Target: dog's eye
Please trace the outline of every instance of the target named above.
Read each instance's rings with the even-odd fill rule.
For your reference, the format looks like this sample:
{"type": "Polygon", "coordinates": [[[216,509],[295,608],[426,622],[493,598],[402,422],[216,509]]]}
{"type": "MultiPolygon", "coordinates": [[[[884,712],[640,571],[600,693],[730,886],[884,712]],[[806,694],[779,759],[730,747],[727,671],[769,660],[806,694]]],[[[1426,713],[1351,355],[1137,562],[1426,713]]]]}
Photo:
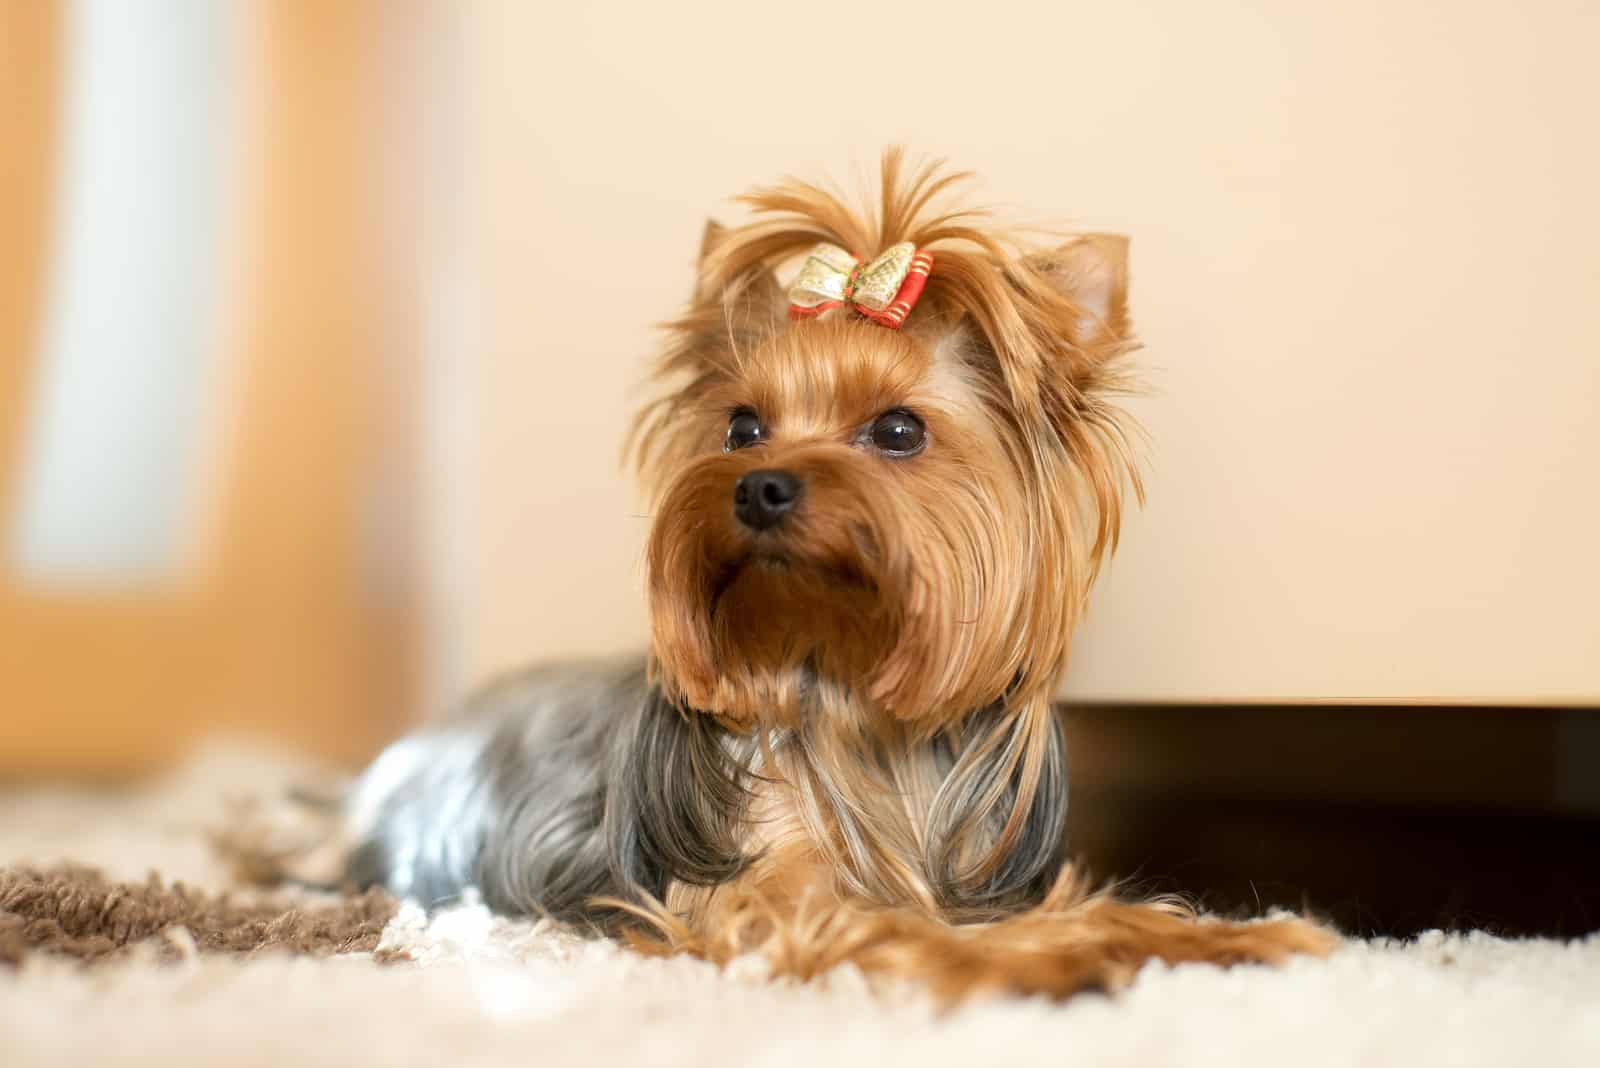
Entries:
{"type": "Polygon", "coordinates": [[[869,435],[872,444],[883,452],[898,456],[907,456],[919,451],[926,443],[926,432],[923,422],[910,412],[902,409],[895,409],[880,415],[871,426],[869,435]]]}
{"type": "Polygon", "coordinates": [[[765,432],[759,418],[752,410],[738,410],[731,415],[725,438],[724,451],[729,452],[756,444],[764,439],[765,432]]]}

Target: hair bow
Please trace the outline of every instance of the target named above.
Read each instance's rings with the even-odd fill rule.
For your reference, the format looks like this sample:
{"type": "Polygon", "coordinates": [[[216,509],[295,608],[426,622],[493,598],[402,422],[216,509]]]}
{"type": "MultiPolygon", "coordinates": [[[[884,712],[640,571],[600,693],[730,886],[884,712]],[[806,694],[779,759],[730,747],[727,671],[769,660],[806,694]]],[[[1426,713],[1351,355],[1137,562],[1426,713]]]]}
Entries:
{"type": "Polygon", "coordinates": [[[920,296],[932,264],[932,253],[920,251],[909,241],[892,246],[870,262],[864,262],[840,246],[824,243],[813,248],[788,291],[790,319],[809,319],[835,307],[848,307],[874,322],[891,329],[900,327],[920,296]]]}

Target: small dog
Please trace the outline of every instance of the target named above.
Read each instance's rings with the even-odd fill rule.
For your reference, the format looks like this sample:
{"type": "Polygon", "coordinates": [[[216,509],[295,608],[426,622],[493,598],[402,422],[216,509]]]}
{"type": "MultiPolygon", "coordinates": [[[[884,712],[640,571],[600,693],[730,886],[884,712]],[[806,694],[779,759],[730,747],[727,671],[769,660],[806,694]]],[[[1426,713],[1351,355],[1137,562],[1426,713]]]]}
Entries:
{"type": "Polygon", "coordinates": [[[884,154],[878,204],[862,215],[825,188],[792,180],[742,197],[753,221],[734,229],[707,226],[693,296],[656,368],[662,393],[639,417],[631,448],[655,505],[646,562],[652,640],[648,658],[614,666],[540,668],[491,688],[458,720],[400,741],[379,757],[348,795],[349,877],[433,904],[475,887],[490,908],[588,923],[645,947],[721,960],[760,952],[776,974],[809,976],[850,961],[867,973],[920,980],[947,999],[989,989],[1058,996],[1125,983],[1144,960],[1242,962],[1328,951],[1335,937],[1304,919],[1237,923],[1197,918],[1175,902],[1128,903],[1091,890],[1067,862],[1064,726],[1050,698],[1067,665],[1070,634],[1101,561],[1115,546],[1125,492],[1140,493],[1127,419],[1113,402],[1127,384],[1126,240],[1096,233],[1035,251],[976,211],[941,206],[963,175],[908,164],[897,149],[884,154]],[[786,287],[773,272],[800,265],[786,287]]]}

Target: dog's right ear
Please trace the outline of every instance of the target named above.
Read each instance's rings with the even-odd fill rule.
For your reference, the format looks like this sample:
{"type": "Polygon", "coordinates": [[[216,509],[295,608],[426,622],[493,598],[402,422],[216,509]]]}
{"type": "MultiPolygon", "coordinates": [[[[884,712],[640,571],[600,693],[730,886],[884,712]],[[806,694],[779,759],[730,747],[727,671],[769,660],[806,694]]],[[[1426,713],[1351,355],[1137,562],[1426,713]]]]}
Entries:
{"type": "Polygon", "coordinates": [[[696,264],[696,281],[693,296],[697,303],[705,298],[707,288],[705,270],[709,256],[722,241],[728,229],[714,219],[707,219],[702,234],[702,238],[696,264]]]}
{"type": "Polygon", "coordinates": [[[787,322],[787,301],[775,273],[765,260],[762,240],[742,240],[744,233],[708,219],[703,231],[694,287],[688,311],[670,326],[677,339],[675,362],[680,370],[695,370],[690,365],[698,361],[700,371],[730,371],[741,353],[750,351],[787,322]]]}
{"type": "Polygon", "coordinates": [[[703,230],[696,271],[696,282],[693,295],[695,303],[727,304],[731,302],[746,306],[743,310],[783,319],[786,312],[784,293],[773,271],[763,258],[760,242],[738,241],[738,233],[709,218],[703,230]]]}
{"type": "Polygon", "coordinates": [[[767,260],[771,244],[747,229],[730,229],[710,219],[703,230],[693,289],[685,310],[663,325],[667,342],[654,363],[652,377],[661,391],[640,410],[626,447],[646,485],[660,485],[661,477],[693,453],[700,443],[693,414],[714,387],[737,377],[742,359],[788,323],[785,294],[767,260]]]}

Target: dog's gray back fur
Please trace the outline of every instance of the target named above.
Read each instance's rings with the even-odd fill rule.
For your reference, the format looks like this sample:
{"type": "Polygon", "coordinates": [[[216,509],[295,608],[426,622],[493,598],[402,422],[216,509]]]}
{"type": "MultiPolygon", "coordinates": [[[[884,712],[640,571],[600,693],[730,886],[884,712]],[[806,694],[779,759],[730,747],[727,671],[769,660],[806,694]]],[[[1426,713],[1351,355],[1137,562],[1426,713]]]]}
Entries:
{"type": "MultiPolygon", "coordinates": [[[[361,885],[377,884],[429,906],[451,902],[473,887],[496,912],[542,914],[605,925],[615,915],[592,905],[597,896],[633,901],[663,895],[670,880],[712,886],[734,877],[746,862],[738,843],[750,785],[760,764],[757,744],[718,726],[711,717],[670,706],[647,681],[643,659],[607,665],[557,665],[529,671],[488,688],[454,721],[405,737],[385,751],[354,786],[347,799],[347,822],[356,839],[347,876],[361,885]]],[[[952,914],[993,914],[1034,903],[1044,894],[1065,859],[1066,761],[1060,721],[1056,721],[1018,848],[998,871],[977,883],[961,878],[948,859],[963,833],[999,833],[977,824],[981,794],[1015,792],[1016,782],[998,782],[987,763],[963,770],[958,740],[930,739],[922,757],[945,778],[944,803],[935,806],[925,860],[931,887],[952,914]]],[[[1006,720],[999,709],[987,709],[966,718],[967,733],[980,734],[1006,720]]],[[[803,744],[802,740],[769,739],[772,745],[803,744]]],[[[855,824],[840,816],[845,835],[855,824]]]]}
{"type": "Polygon", "coordinates": [[[646,681],[641,660],[609,665],[562,665],[533,670],[495,684],[474,700],[460,718],[399,740],[381,755],[354,786],[347,801],[347,820],[357,841],[347,875],[360,884],[377,884],[429,906],[451,902],[472,886],[495,911],[602,920],[589,906],[598,895],[635,899],[640,891],[660,896],[669,877],[709,884],[730,878],[742,865],[731,826],[741,808],[740,761],[706,717],[688,716],[662,702],[646,681]]]}

